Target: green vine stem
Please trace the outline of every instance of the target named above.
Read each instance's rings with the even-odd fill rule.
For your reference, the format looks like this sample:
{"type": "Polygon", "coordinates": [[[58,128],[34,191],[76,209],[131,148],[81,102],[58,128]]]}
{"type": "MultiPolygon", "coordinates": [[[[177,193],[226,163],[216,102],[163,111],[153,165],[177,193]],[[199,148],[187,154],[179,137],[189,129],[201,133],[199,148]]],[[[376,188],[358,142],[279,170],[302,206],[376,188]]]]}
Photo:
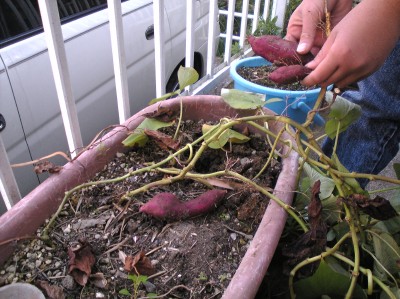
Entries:
{"type": "MultiPolygon", "coordinates": [[[[337,252],[344,241],[351,237],[351,232],[347,232],[331,249],[327,247],[326,251],[317,256],[312,257],[305,260],[295,266],[290,273],[289,282],[289,286],[290,294],[291,298],[295,298],[294,285],[293,281],[297,271],[303,267],[307,265],[318,261],[330,255],[344,262],[353,267],[355,266],[355,263],[351,260],[338,253],[337,252]]],[[[368,280],[368,293],[371,294],[373,290],[373,285],[372,280],[381,287],[381,288],[390,298],[395,299],[396,297],[386,285],[379,279],[373,275],[370,269],[359,267],[359,271],[363,274],[367,276],[368,280]]]]}

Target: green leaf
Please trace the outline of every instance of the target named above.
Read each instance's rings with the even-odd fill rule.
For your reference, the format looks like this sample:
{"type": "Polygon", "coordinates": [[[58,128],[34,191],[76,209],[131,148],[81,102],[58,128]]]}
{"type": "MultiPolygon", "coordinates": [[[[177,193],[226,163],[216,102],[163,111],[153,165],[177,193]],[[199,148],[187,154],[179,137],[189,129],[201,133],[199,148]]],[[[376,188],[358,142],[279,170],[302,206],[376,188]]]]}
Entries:
{"type": "Polygon", "coordinates": [[[121,289],[119,292],[119,294],[124,295],[131,296],[131,294],[128,290],[124,288],[125,289],[121,289]]]}
{"type": "Polygon", "coordinates": [[[156,298],[158,295],[155,293],[148,293],[145,295],[149,298],[156,298]]]}
{"type": "Polygon", "coordinates": [[[157,130],[161,128],[166,127],[173,125],[173,121],[166,123],[168,122],[164,122],[154,119],[146,118],[127,138],[123,140],[122,144],[128,147],[139,146],[144,146],[148,140],[147,136],[144,132],[145,129],[152,130],[157,130]]]}
{"type": "Polygon", "coordinates": [[[193,84],[199,79],[199,75],[195,69],[191,67],[186,67],[180,66],[179,70],[178,71],[178,78],[179,86],[180,90],[182,90],[186,87],[193,84]]]}
{"type": "Polygon", "coordinates": [[[236,109],[256,109],[262,107],[266,104],[265,99],[265,94],[252,93],[239,90],[231,89],[221,89],[221,95],[225,102],[232,107],[236,109]]]}
{"type": "Polygon", "coordinates": [[[400,272],[400,269],[397,263],[400,258],[400,249],[393,237],[388,233],[386,228],[384,224],[381,222],[374,226],[373,232],[376,232],[371,235],[373,242],[374,252],[375,256],[379,262],[374,264],[374,274],[383,279],[387,278],[387,274],[385,270],[395,276],[400,272]]]}
{"type": "MultiPolygon", "coordinates": [[[[344,269],[332,258],[327,258],[322,260],[316,272],[310,277],[297,281],[294,285],[296,296],[297,299],[307,298],[306,299],[320,298],[325,295],[332,297],[343,298],[345,294],[346,294],[350,284],[350,274],[344,269]]],[[[367,298],[366,294],[358,284],[356,287],[352,298],[367,298]]]]}
{"type": "MultiPolygon", "coordinates": [[[[224,147],[227,142],[238,143],[244,143],[250,140],[250,138],[238,132],[231,129],[226,129],[225,131],[220,134],[217,140],[215,140],[211,141],[208,145],[210,148],[217,149],[224,147]]],[[[211,130],[216,128],[218,126],[214,126],[205,124],[202,127],[202,131],[203,135],[210,131],[211,130]]],[[[209,141],[213,134],[209,134],[204,140],[209,141]]]]}
{"type": "Polygon", "coordinates": [[[308,163],[304,163],[304,169],[307,175],[311,180],[311,186],[313,186],[315,182],[319,180],[321,183],[320,192],[320,196],[319,194],[320,199],[324,199],[330,197],[335,187],[335,183],[332,179],[325,176],[311,167],[308,163]]]}
{"type": "MultiPolygon", "coordinates": [[[[340,124],[339,132],[345,131],[351,123],[358,119],[361,113],[361,108],[359,105],[355,104],[340,96],[336,96],[335,102],[331,106],[330,112],[328,115],[328,120],[325,126],[325,131],[328,136],[333,139],[336,135],[337,129],[340,124]]],[[[326,94],[326,101],[331,104],[333,97],[333,93],[329,91],[326,94]]]]}
{"type": "Polygon", "coordinates": [[[400,179],[400,163],[393,163],[393,168],[395,172],[397,180],[398,179],[400,179]]]}

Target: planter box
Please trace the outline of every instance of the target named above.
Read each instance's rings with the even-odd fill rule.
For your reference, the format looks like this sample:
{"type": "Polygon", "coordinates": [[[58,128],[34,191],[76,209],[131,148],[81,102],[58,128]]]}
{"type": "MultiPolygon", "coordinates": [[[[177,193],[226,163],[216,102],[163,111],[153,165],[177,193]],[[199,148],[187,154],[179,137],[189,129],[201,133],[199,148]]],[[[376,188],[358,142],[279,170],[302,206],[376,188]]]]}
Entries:
{"type": "MultiPolygon", "coordinates": [[[[90,179],[98,172],[114,157],[117,152],[123,152],[124,148],[121,142],[126,138],[127,132],[135,129],[144,119],[144,114],[156,111],[159,107],[167,107],[172,110],[179,111],[181,99],[184,105],[183,114],[184,119],[201,120],[218,120],[223,117],[233,117],[251,115],[252,111],[233,110],[218,96],[194,96],[173,99],[152,105],[131,117],[121,126],[108,133],[97,145],[80,155],[76,160],[65,165],[60,173],[53,175],[31,192],[0,218],[0,242],[32,234],[56,211],[66,191],[90,179]]],[[[224,298],[253,298],[257,291],[267,270],[272,258],[284,227],[287,215],[285,211],[271,200],[252,242],[241,263],[224,294],[224,298]]],[[[274,193],[287,204],[291,204],[296,186],[296,174],[298,165],[296,152],[292,151],[282,160],[283,168],[278,179],[274,193]]],[[[16,245],[13,241],[0,247],[0,263],[4,263],[7,258],[11,256],[16,245]]],[[[271,122],[268,127],[277,133],[281,127],[277,123],[271,122]]],[[[287,153],[288,148],[282,148],[282,154],[287,153]]],[[[273,113],[266,110],[266,113],[273,113]]]]}

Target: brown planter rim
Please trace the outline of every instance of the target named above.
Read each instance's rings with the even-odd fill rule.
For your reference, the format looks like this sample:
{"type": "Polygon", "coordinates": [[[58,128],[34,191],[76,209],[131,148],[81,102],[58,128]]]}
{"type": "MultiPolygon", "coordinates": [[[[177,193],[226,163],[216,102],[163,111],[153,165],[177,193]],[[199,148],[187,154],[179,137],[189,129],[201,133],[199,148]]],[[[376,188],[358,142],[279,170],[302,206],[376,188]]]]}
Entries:
{"type": "MultiPolygon", "coordinates": [[[[56,211],[64,196],[65,192],[93,177],[99,171],[114,157],[116,153],[125,151],[122,142],[130,131],[134,130],[142,121],[147,113],[151,113],[162,107],[179,111],[181,100],[183,104],[183,118],[195,120],[205,119],[210,120],[218,120],[223,117],[235,117],[254,114],[253,111],[236,110],[230,107],[218,96],[196,95],[198,96],[182,97],[173,99],[154,104],[138,112],[121,125],[111,131],[103,137],[92,147],[83,153],[75,160],[64,165],[60,173],[51,176],[21,200],[10,210],[0,217],[0,242],[34,234],[39,227],[56,211]]],[[[267,270],[277,246],[285,224],[287,216],[286,212],[272,200],[268,206],[256,233],[243,259],[223,296],[226,299],[233,299],[254,298],[267,270]]],[[[291,150],[283,161],[283,168],[279,176],[274,193],[287,204],[291,204],[296,186],[296,173],[298,165],[297,154],[291,150]]],[[[16,245],[13,241],[0,246],[0,266],[12,255],[16,245]]],[[[270,129],[278,131],[279,125],[271,122],[270,129]]],[[[283,154],[289,150],[283,147],[283,154]]]]}

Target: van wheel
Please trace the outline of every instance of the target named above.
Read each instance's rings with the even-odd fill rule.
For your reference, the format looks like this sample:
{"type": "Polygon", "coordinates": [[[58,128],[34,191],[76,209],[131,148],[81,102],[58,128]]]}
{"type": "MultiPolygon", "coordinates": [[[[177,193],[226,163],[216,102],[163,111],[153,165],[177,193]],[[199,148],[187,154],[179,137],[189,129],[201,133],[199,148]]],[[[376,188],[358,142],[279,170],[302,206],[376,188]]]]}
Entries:
{"type": "MultiPolygon", "coordinates": [[[[184,66],[185,64],[185,60],[183,59],[177,66],[170,77],[166,86],[166,91],[167,93],[176,91],[179,89],[178,72],[180,66],[184,66]]],[[[194,67],[195,69],[198,73],[200,79],[203,75],[203,60],[201,54],[195,52],[194,59],[194,67]]]]}

